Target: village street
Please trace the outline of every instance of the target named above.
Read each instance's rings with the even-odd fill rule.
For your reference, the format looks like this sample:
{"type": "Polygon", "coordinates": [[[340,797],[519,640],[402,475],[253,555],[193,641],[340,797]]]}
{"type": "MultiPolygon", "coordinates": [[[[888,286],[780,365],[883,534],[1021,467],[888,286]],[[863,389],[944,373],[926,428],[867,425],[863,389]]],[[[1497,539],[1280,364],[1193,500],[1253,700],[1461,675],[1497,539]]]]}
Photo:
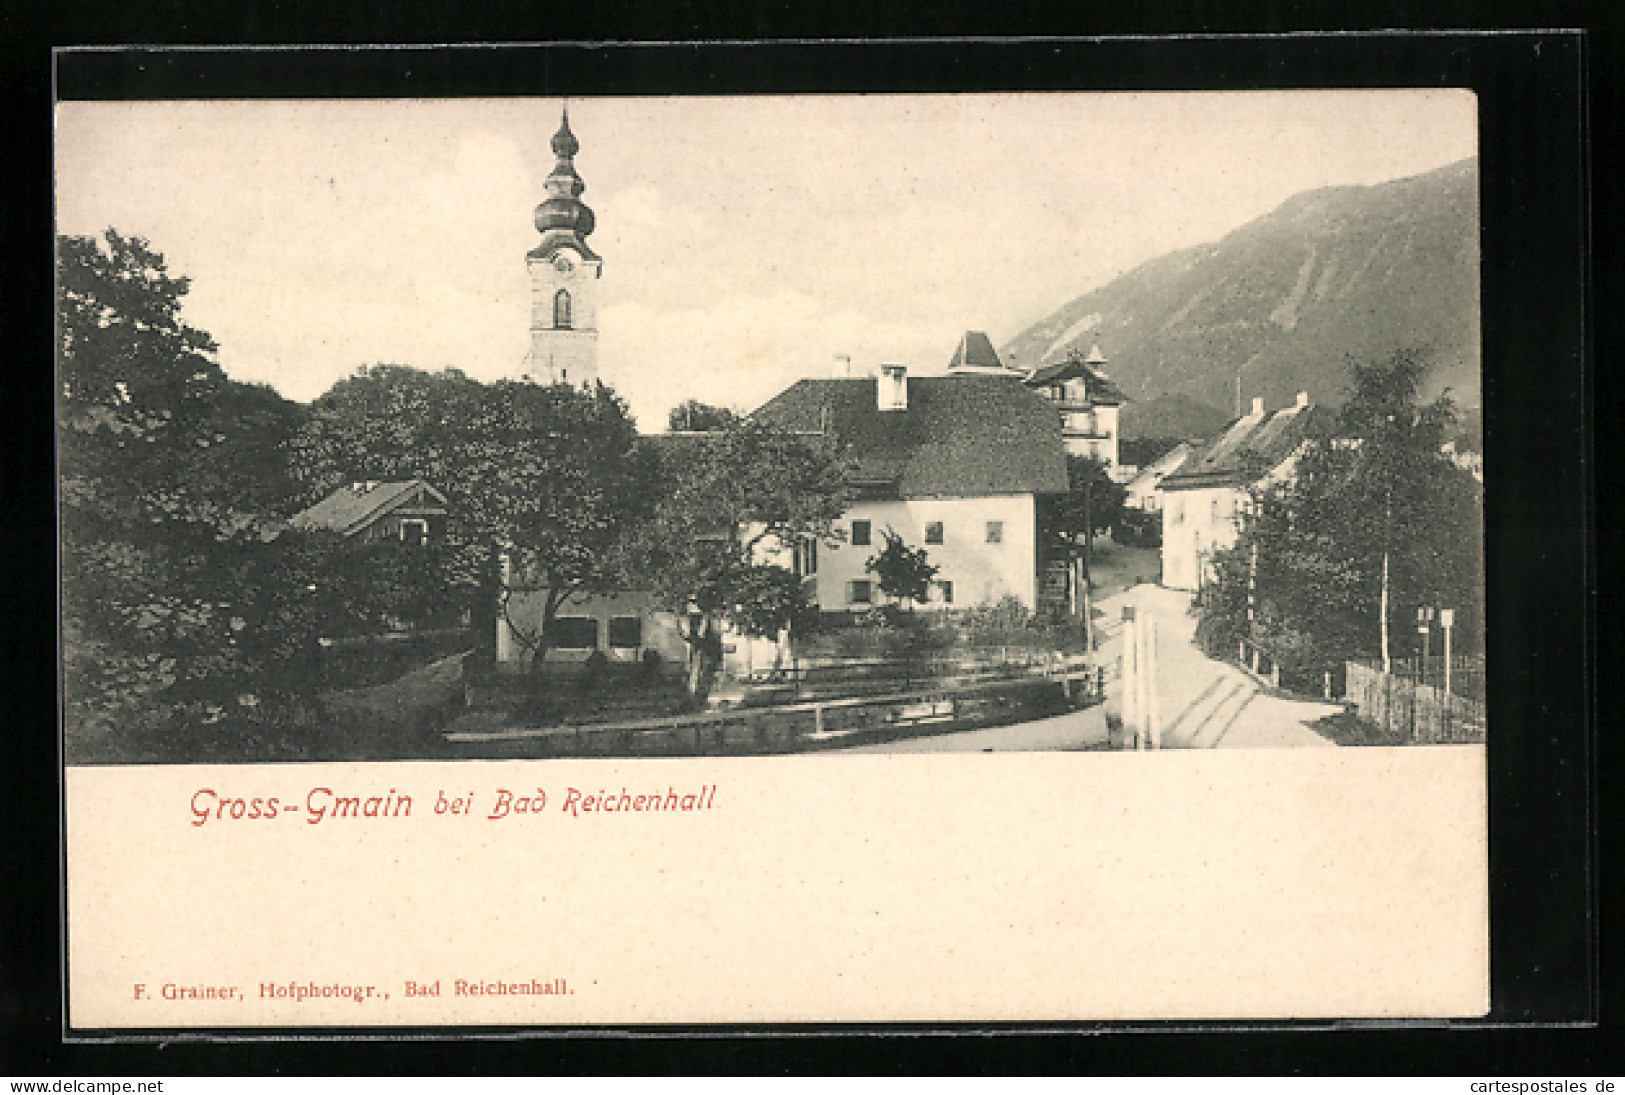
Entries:
{"type": "MultiPolygon", "coordinates": [[[[1155,618],[1158,648],[1156,705],[1161,719],[1163,748],[1255,748],[1332,746],[1305,724],[1342,710],[1339,705],[1291,700],[1272,695],[1239,669],[1207,657],[1193,643],[1196,618],[1188,612],[1189,594],[1144,583],[1102,600],[1100,657],[1104,664],[1113,665],[1121,653],[1122,609],[1128,605],[1155,618]]],[[[875,753],[914,752],[1012,752],[1105,748],[1107,712],[1115,719],[1121,711],[1121,679],[1110,679],[1105,705],[1027,723],[862,746],[843,751],[875,753]]]]}
{"type": "MultiPolygon", "coordinates": [[[[1239,668],[1207,658],[1193,643],[1196,619],[1189,611],[1190,595],[1146,583],[1099,602],[1108,639],[1101,647],[1102,659],[1110,665],[1121,651],[1122,609],[1130,605],[1154,618],[1157,635],[1156,708],[1161,720],[1163,748],[1237,748],[1329,746],[1333,743],[1308,728],[1307,723],[1343,710],[1340,705],[1293,700],[1272,695],[1239,668]]],[[[1121,683],[1108,687],[1107,707],[1114,715],[1121,710],[1121,683]]]]}

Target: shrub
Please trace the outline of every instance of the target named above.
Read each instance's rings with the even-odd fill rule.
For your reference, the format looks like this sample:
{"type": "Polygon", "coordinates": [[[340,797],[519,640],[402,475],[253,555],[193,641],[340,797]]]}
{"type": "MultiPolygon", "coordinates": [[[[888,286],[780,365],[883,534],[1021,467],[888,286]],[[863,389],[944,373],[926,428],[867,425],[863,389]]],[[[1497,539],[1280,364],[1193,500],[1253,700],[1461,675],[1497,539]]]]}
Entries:
{"type": "Polygon", "coordinates": [[[583,692],[592,691],[602,680],[608,667],[608,660],[605,654],[599,650],[593,650],[584,663],[580,681],[580,687],[583,692]]]}

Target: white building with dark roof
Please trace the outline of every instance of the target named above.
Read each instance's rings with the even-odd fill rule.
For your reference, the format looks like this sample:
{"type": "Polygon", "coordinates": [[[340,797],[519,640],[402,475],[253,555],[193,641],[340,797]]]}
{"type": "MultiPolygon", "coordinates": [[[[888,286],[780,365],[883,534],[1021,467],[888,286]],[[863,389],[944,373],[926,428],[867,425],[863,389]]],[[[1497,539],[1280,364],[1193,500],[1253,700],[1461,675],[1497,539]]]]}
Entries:
{"type": "Polygon", "coordinates": [[[1163,478],[1158,488],[1163,497],[1162,585],[1195,592],[1207,580],[1209,562],[1215,553],[1236,545],[1242,521],[1257,490],[1290,477],[1298,456],[1313,437],[1329,435],[1334,423],[1334,412],[1310,404],[1306,393],[1299,392],[1295,404],[1271,413],[1264,410],[1262,399],[1254,398],[1250,412],[1236,421],[1210,446],[1186,457],[1177,470],[1163,478]]]}
{"type": "Polygon", "coordinates": [[[1064,444],[1067,454],[1093,457],[1104,464],[1114,479],[1121,481],[1123,477],[1119,455],[1119,435],[1118,412],[1126,398],[1104,372],[1106,360],[1096,344],[1085,359],[1073,355],[1064,361],[1039,367],[1026,377],[1025,384],[1052,402],[1061,414],[1064,444]]]}
{"type": "Polygon", "coordinates": [[[1038,531],[1042,501],[1069,489],[1060,420],[1046,401],[1025,387],[1014,370],[1000,375],[977,363],[973,347],[972,368],[947,376],[909,377],[904,366],[884,365],[878,378],[803,379],[756,411],[752,418],[784,429],[829,433],[852,461],[859,499],[837,524],[845,543],[809,546],[798,554],[797,568],[814,586],[817,605],[824,610],[863,610],[883,600],[866,562],[884,546],[884,530],[891,529],[912,547],[923,547],[938,572],[929,600],[939,605],[966,606],[1015,597],[1030,609],[1037,609],[1043,559],[1038,531]]]}
{"type": "Polygon", "coordinates": [[[1163,507],[1161,485],[1164,480],[1181,468],[1194,451],[1191,442],[1181,442],[1139,470],[1124,485],[1126,506],[1144,513],[1158,513],[1163,507]]]}

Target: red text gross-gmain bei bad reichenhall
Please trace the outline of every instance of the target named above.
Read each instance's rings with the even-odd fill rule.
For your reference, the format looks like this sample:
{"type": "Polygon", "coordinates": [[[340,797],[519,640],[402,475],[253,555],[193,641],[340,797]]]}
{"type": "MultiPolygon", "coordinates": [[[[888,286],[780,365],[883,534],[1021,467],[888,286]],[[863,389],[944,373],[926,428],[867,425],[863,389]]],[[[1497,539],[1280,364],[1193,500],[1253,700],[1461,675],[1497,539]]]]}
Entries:
{"type": "MultiPolygon", "coordinates": [[[[298,818],[311,825],[342,820],[387,820],[413,817],[480,818],[490,821],[542,815],[551,798],[544,788],[518,792],[498,787],[483,798],[473,790],[449,795],[443,789],[422,797],[427,805],[414,816],[414,796],[390,788],[384,793],[350,794],[324,786],[312,788],[301,798],[258,795],[237,795],[210,787],[199,788],[189,799],[192,826],[200,827],[212,822],[259,822],[298,818]]],[[[669,785],[663,790],[621,788],[617,791],[568,787],[556,799],[556,813],[578,818],[586,814],[647,813],[687,813],[715,809],[717,784],[706,784],[681,790],[669,785]]]]}

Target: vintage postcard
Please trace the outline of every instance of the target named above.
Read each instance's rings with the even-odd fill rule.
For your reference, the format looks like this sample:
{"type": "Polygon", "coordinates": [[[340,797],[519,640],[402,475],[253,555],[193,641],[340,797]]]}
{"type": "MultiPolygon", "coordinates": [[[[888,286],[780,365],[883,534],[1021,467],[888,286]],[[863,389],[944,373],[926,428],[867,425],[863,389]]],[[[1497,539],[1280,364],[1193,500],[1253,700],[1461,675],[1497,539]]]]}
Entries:
{"type": "Polygon", "coordinates": [[[79,1030],[1479,1017],[1489,1008],[1484,545],[1477,99],[1468,90],[60,102],[55,115],[69,1024],[79,1030]]]}

